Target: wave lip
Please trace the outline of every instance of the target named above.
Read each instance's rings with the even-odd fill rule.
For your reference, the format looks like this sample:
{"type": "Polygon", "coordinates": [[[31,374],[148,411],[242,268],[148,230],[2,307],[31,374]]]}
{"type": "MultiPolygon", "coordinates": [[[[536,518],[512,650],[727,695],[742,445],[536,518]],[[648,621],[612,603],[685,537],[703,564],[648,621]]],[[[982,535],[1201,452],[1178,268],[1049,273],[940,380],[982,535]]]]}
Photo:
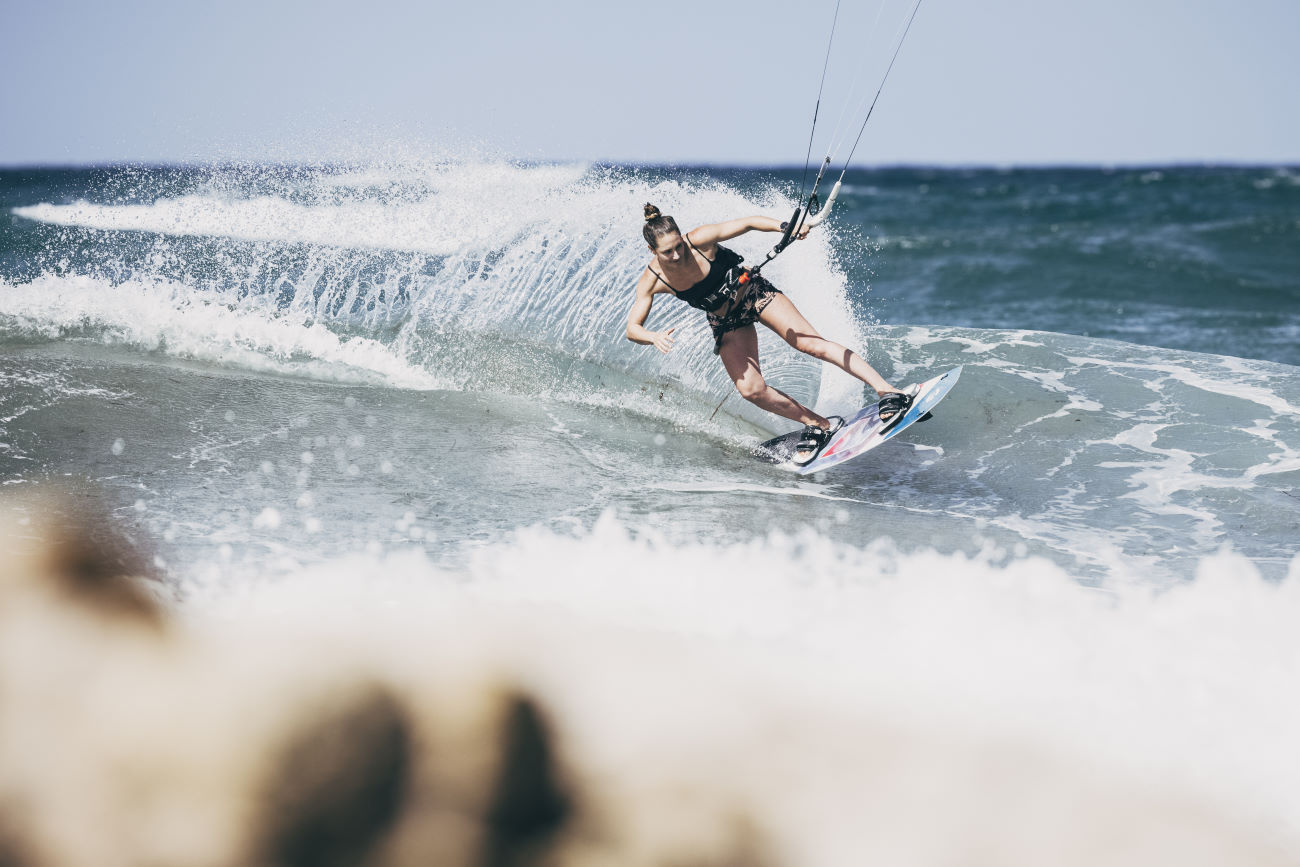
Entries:
{"type": "Polygon", "coordinates": [[[586,167],[547,166],[531,168],[500,166],[460,166],[455,170],[397,175],[380,169],[314,176],[305,190],[219,189],[131,204],[105,204],[82,201],[64,205],[41,203],[12,209],[17,216],[48,224],[108,231],[140,231],[180,237],[208,237],[250,241],[413,252],[442,256],[508,239],[545,216],[547,203],[562,186],[576,184],[586,167]]]}
{"type": "Polygon", "coordinates": [[[272,374],[286,374],[349,383],[380,384],[401,388],[432,389],[443,387],[438,378],[402,359],[381,342],[364,336],[342,337],[318,322],[263,307],[233,307],[219,298],[167,280],[136,280],[115,284],[102,278],[83,276],[61,277],[46,274],[24,285],[0,281],[0,333],[9,332],[14,338],[81,339],[272,374]]]}

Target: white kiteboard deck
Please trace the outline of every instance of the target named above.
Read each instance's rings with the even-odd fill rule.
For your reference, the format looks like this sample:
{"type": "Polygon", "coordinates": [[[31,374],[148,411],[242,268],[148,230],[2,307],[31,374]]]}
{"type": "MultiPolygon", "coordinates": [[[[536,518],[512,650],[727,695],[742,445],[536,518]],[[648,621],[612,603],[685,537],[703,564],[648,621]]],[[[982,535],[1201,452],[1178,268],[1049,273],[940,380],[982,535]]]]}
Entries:
{"type": "Polygon", "coordinates": [[[795,448],[803,429],[786,434],[763,443],[755,449],[756,457],[792,470],[800,474],[808,474],[832,467],[858,456],[893,438],[918,421],[944,398],[960,377],[962,365],[913,387],[915,389],[913,402],[901,420],[887,431],[881,432],[884,423],[880,420],[877,405],[866,406],[848,418],[817,457],[804,466],[793,463],[795,448]]]}

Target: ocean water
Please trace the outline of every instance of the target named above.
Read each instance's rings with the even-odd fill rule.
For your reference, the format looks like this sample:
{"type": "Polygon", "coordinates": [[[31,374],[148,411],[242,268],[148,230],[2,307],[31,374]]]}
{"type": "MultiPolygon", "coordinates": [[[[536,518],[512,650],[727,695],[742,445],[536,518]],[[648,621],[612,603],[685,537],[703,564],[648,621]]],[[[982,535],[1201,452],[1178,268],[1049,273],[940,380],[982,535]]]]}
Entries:
{"type": "MultiPolygon", "coordinates": [[[[695,636],[745,653],[757,644],[852,697],[865,691],[932,708],[948,725],[1006,725],[1075,751],[1183,781],[1300,838],[1300,697],[1300,318],[1300,168],[854,170],[831,219],[764,271],[823,333],[857,348],[896,385],[920,381],[961,363],[965,373],[932,420],[855,462],[804,479],[752,459],[751,446],[791,427],[733,395],[699,312],[659,299],[649,325],[678,328],[678,348],[666,356],[624,340],[623,325],[646,250],[640,238],[641,203],[652,200],[686,227],[751,213],[789,215],[800,172],[451,162],[323,166],[124,167],[0,170],[0,486],[12,492],[72,481],[93,483],[126,526],[154,542],[157,565],[181,606],[338,568],[340,563],[486,600],[695,636]]],[[[856,381],[800,355],[760,328],[767,379],[825,413],[849,411],[871,398],[856,381]]],[[[751,233],[733,244],[752,261],[775,239],[751,233]]]]}

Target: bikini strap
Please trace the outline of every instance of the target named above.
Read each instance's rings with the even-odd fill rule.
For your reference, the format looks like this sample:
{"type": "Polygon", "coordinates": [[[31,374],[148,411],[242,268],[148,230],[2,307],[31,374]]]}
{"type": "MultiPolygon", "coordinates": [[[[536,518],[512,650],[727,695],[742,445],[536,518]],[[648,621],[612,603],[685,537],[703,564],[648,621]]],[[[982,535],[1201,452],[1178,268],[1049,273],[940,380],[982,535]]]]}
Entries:
{"type": "MultiPolygon", "coordinates": [[[[655,275],[657,279],[661,281],[671,290],[676,297],[681,294],[666,279],[666,278],[651,266],[647,266],[651,273],[655,275]]],[[[710,265],[714,264],[715,259],[711,259],[696,247],[691,240],[688,233],[684,233],[683,237],[692,250],[699,253],[710,265]]]]}
{"type": "Polygon", "coordinates": [[[697,252],[703,257],[712,265],[715,260],[711,259],[696,247],[691,240],[687,232],[683,237],[695,252],[697,252]]]}
{"type": "Polygon", "coordinates": [[[674,295],[678,295],[677,290],[657,271],[652,266],[647,266],[648,268],[655,277],[666,285],[674,295]]]}

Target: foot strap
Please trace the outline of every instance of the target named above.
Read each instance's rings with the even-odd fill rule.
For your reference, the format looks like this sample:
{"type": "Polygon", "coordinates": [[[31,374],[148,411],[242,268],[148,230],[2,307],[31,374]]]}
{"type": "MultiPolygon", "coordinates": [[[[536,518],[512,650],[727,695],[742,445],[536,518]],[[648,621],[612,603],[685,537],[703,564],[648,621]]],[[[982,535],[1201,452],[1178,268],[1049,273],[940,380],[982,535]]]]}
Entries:
{"type": "Polygon", "coordinates": [[[799,466],[805,466],[817,457],[829,442],[832,437],[844,425],[844,418],[837,416],[830,416],[831,428],[823,429],[816,425],[806,425],[795,447],[795,455],[792,461],[799,466]]]}
{"type": "Polygon", "coordinates": [[[884,423],[880,431],[882,435],[888,432],[902,420],[913,401],[912,395],[902,392],[890,392],[881,396],[877,405],[879,416],[884,423]]]}

